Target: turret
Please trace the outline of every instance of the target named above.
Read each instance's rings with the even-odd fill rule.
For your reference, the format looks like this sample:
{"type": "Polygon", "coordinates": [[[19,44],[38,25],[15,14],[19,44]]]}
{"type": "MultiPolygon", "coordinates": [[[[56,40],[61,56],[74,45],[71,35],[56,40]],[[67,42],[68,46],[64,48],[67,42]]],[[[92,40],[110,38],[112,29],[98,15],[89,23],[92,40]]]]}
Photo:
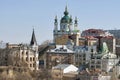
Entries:
{"type": "Polygon", "coordinates": [[[57,32],[58,30],[58,25],[57,16],[55,16],[54,28],[54,31],[57,32]]]}
{"type": "Polygon", "coordinates": [[[73,31],[73,27],[72,24],[73,24],[72,20],[72,16],[70,16],[70,22],[69,27],[69,31],[73,31]]]}
{"type": "Polygon", "coordinates": [[[76,16],[75,18],[74,29],[75,31],[78,30],[78,21],[76,16]]]}

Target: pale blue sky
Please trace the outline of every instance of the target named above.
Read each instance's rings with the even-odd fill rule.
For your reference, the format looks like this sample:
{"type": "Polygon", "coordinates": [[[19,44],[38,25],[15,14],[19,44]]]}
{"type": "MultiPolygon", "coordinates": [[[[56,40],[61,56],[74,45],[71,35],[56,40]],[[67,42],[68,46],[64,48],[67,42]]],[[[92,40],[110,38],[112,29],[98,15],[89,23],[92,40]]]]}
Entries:
{"type": "Polygon", "coordinates": [[[32,30],[33,27],[31,26],[35,26],[35,32],[37,40],[37,41],[39,44],[43,42],[45,40],[51,40],[53,37],[54,20],[55,15],[57,15],[59,20],[63,15],[64,9],[67,3],[69,14],[72,15],[73,18],[77,16],[78,17],[79,29],[82,30],[88,29],[91,28],[110,29],[120,29],[120,0],[0,0],[0,40],[3,40],[4,42],[17,43],[29,43],[31,38],[32,30]]]}

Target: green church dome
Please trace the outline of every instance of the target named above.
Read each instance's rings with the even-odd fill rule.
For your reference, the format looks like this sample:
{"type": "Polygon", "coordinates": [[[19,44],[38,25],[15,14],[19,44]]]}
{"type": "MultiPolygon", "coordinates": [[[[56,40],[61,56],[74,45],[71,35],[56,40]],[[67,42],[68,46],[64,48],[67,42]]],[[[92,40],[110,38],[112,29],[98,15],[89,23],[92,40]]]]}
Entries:
{"type": "Polygon", "coordinates": [[[70,21],[70,17],[67,15],[66,15],[61,19],[61,23],[69,23],[70,21]]]}

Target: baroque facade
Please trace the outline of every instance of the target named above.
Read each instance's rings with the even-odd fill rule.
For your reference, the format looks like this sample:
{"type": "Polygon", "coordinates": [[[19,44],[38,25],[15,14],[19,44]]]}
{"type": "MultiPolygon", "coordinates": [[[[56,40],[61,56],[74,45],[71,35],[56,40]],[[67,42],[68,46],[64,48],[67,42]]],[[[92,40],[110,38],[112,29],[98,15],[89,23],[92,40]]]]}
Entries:
{"type": "Polygon", "coordinates": [[[58,29],[58,21],[57,16],[55,17],[54,28],[53,33],[54,39],[54,43],[58,45],[65,45],[72,35],[72,37],[75,37],[72,39],[75,44],[75,45],[79,45],[79,41],[78,40],[80,36],[80,31],[78,29],[78,24],[77,17],[75,18],[74,25],[73,24],[72,16],[69,16],[69,13],[66,6],[64,14],[65,15],[61,18],[60,23],[60,29],[58,29]]]}

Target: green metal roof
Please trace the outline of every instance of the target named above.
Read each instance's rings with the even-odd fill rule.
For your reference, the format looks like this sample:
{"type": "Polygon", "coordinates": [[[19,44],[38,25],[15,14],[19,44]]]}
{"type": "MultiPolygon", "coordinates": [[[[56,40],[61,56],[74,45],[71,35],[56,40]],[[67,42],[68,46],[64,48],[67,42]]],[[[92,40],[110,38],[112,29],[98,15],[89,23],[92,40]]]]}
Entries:
{"type": "Polygon", "coordinates": [[[61,23],[69,23],[70,21],[70,17],[67,15],[66,15],[61,19],[61,23]]]}

